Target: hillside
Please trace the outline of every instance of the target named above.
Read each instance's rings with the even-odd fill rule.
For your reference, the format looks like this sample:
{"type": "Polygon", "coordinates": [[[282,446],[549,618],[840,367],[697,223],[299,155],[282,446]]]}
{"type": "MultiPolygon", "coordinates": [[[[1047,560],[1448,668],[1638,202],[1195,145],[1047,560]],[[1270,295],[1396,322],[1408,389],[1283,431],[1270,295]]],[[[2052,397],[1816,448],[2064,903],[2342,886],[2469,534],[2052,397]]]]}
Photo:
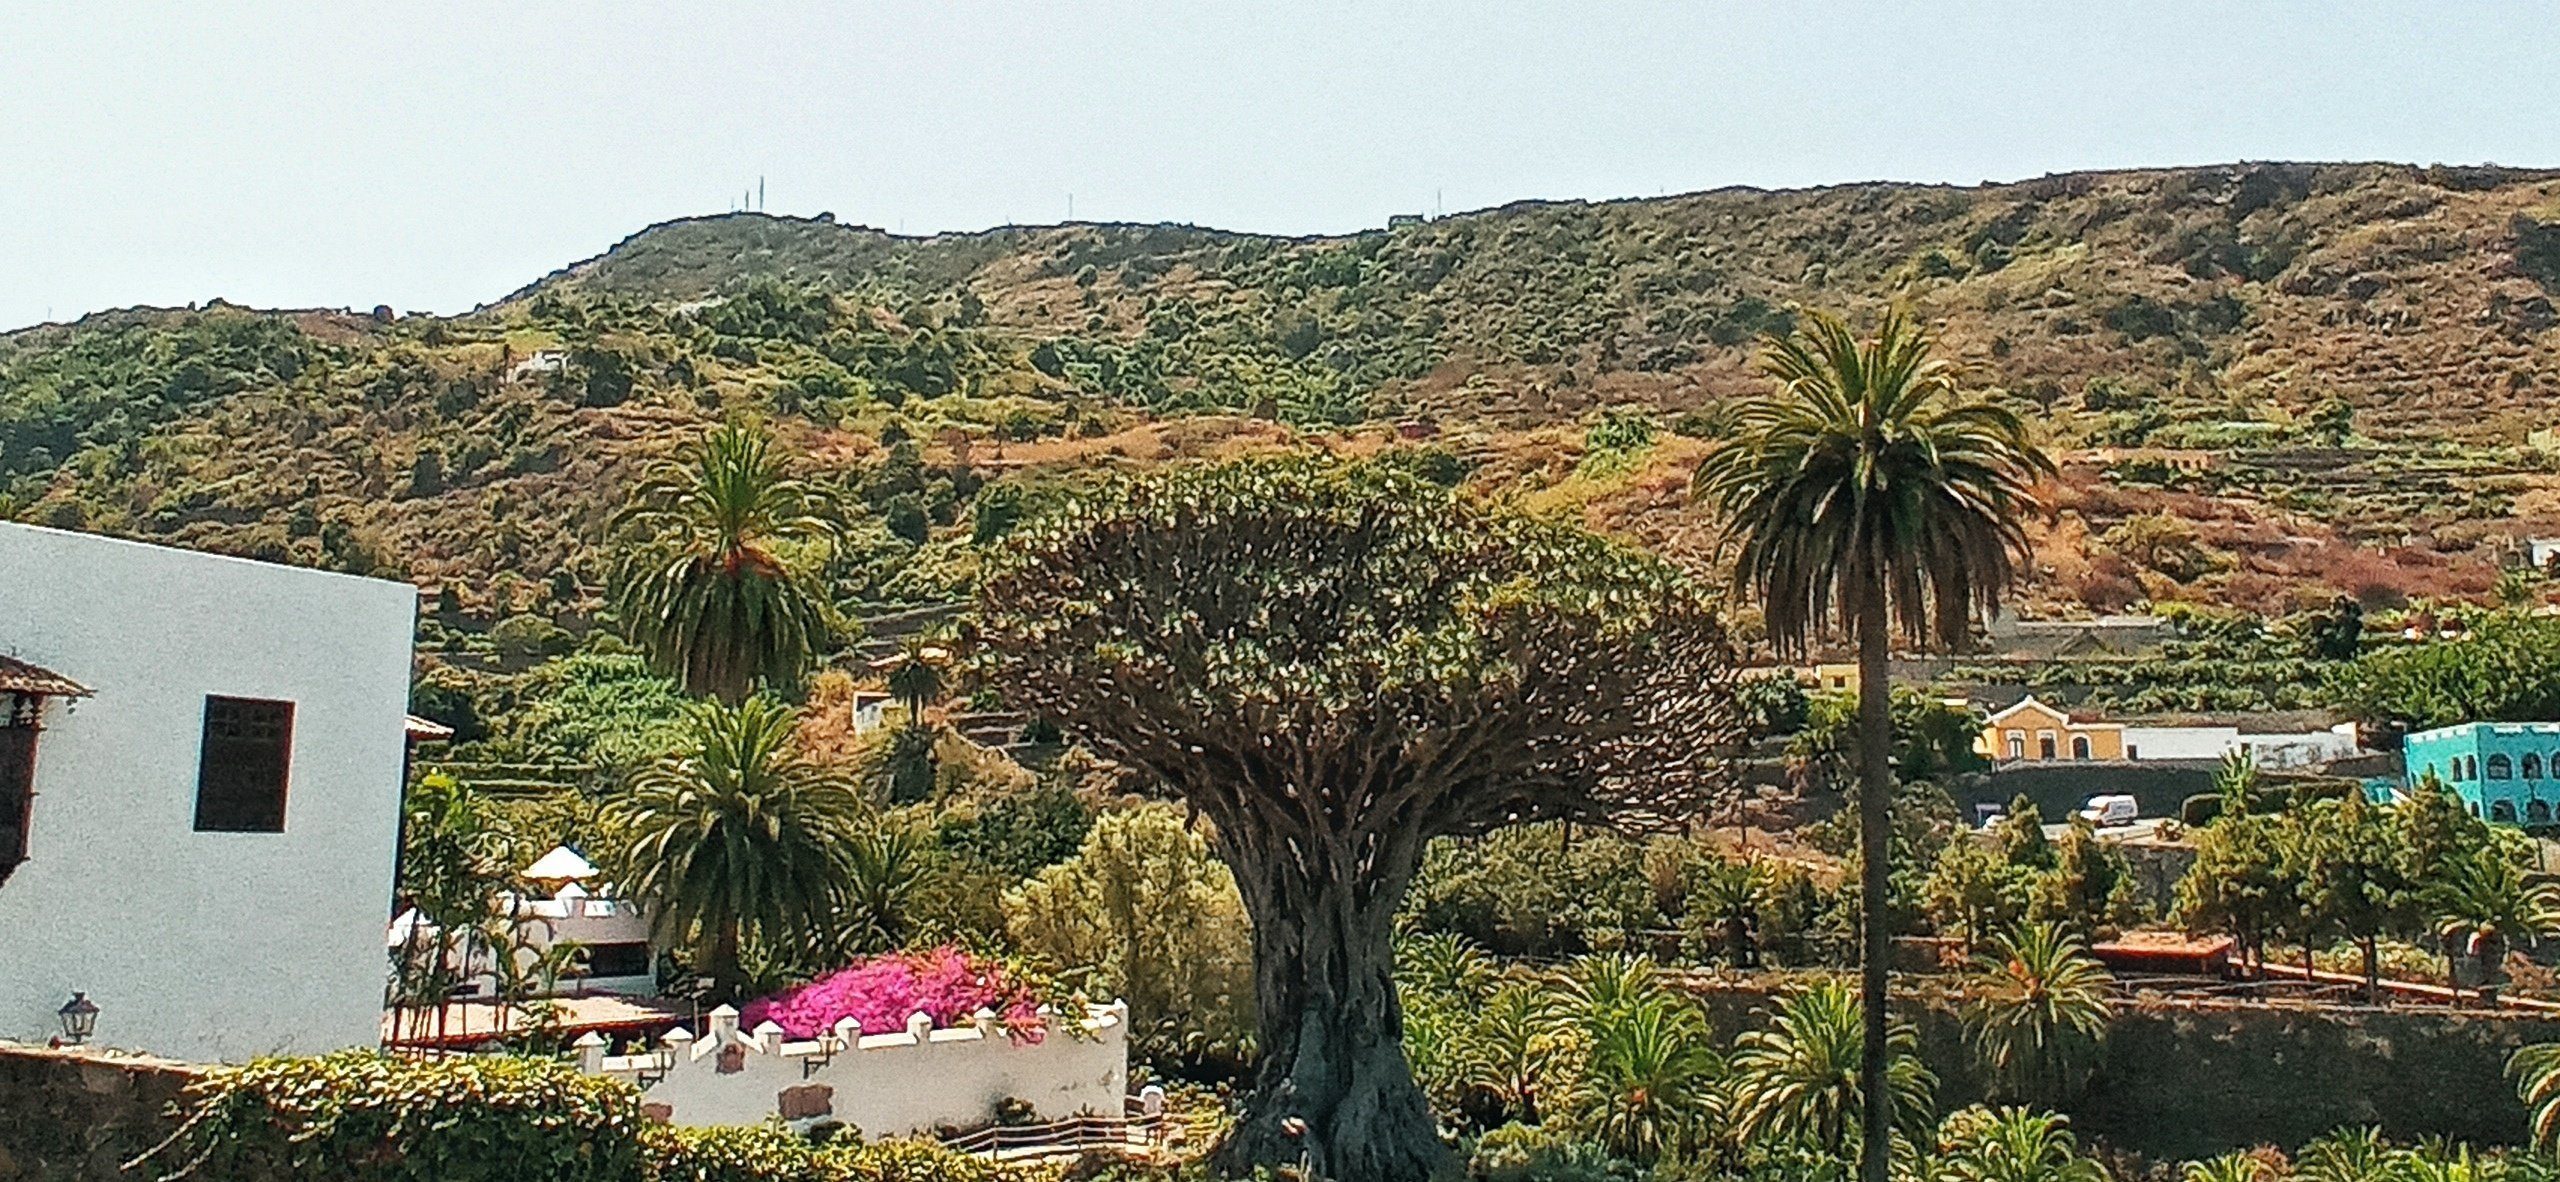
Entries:
{"type": "Polygon", "coordinates": [[[1683,503],[1687,467],[1719,429],[1718,404],[1753,389],[1752,342],[1806,305],[1863,312],[1904,300],[1938,326],[1977,382],[2017,402],[2071,461],[2040,540],[2036,606],[2058,613],[2183,598],[2279,610],[2344,591],[2372,602],[2489,592],[2517,537],[2559,533],[2560,173],[2373,165],[2241,165],[2074,175],[1975,188],[1877,184],[1785,192],[1734,190],[1612,204],[1530,203],[1339,238],[1284,239],[1176,226],[1063,225],[911,239],[821,219],[734,215],[661,224],[473,313],[447,318],[209,308],[110,312],[0,337],[0,511],[35,520],[419,578],[490,614],[583,612],[602,573],[594,551],[636,465],[718,417],[748,409],[774,417],[871,524],[831,575],[849,600],[929,600],[966,583],[972,539],[996,533],[1021,498],[1059,473],[1308,438],[1363,450],[1419,436],[1471,463],[1473,482],[1695,559],[1706,527],[1683,503]]]}

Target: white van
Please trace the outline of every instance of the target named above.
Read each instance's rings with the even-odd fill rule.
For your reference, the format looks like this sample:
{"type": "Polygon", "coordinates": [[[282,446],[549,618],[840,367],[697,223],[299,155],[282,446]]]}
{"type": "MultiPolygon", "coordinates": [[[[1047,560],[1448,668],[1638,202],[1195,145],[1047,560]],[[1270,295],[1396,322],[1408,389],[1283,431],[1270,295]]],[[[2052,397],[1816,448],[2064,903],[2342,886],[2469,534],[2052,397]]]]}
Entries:
{"type": "Polygon", "coordinates": [[[2140,817],[2137,799],[2131,795],[2107,794],[2090,797],[2078,815],[2101,827],[2129,825],[2140,817]]]}

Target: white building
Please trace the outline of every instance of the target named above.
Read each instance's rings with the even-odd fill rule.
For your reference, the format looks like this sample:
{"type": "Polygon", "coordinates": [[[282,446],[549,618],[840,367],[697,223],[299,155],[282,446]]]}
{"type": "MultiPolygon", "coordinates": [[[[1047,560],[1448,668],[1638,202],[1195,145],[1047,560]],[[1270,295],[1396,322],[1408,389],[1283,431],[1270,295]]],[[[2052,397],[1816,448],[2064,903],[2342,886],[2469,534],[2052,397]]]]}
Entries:
{"type": "Polygon", "coordinates": [[[2355,755],[2362,751],[2355,723],[2342,723],[2319,729],[2254,731],[2240,725],[2218,724],[2171,726],[2147,726],[2128,723],[2122,731],[2126,759],[2146,761],[2218,761],[2233,753],[2245,753],[2256,765],[2267,768],[2308,767],[2355,755]]]}
{"type": "Polygon", "coordinates": [[[382,918],[390,908],[416,598],[411,586],[0,522],[0,655],[11,657],[17,688],[0,693],[0,1038],[40,1042],[61,1031],[57,1012],[78,992],[98,1006],[94,1042],[188,1059],[237,1060],[272,1052],[314,1052],[378,1041],[383,977],[382,918]]]}
{"type": "Polygon", "coordinates": [[[945,1124],[964,1128],[991,1123],[1003,1101],[1022,1101],[1037,1119],[1051,1121],[1082,1115],[1123,1116],[1127,1079],[1127,1005],[1090,1006],[1077,1032],[1053,1028],[1038,1042],[1018,1041],[1002,1029],[994,1014],[981,1012],[969,1026],[937,1029],[927,1015],[914,1015],[905,1031],[864,1035],[850,1018],[818,1039],[792,1041],[770,1021],[752,1031],[740,1031],[736,1009],[715,1008],[701,1037],[680,1028],[667,1034],[654,1052],[608,1057],[604,1038],[590,1034],[577,1044],[583,1070],[630,1079],[642,1088],[644,1109],[652,1118],[678,1125],[753,1124],[776,1116],[800,1130],[820,1121],[842,1122],[873,1138],[923,1133],[945,1124]]]}
{"type": "MultiPolygon", "coordinates": [[[[560,975],[555,992],[562,995],[605,993],[646,996],[655,993],[655,960],[646,913],[634,902],[590,893],[598,870],[572,849],[556,846],[517,875],[550,891],[549,898],[514,891],[501,894],[497,906],[512,922],[513,948],[494,949],[477,939],[457,939],[446,948],[448,964],[458,971],[462,999],[496,998],[503,989],[495,958],[502,952],[513,957],[520,970],[532,969],[552,948],[574,946],[577,962],[560,975]]],[[[392,921],[386,937],[391,955],[420,957],[415,963],[430,963],[437,945],[437,926],[409,908],[392,921]]]]}

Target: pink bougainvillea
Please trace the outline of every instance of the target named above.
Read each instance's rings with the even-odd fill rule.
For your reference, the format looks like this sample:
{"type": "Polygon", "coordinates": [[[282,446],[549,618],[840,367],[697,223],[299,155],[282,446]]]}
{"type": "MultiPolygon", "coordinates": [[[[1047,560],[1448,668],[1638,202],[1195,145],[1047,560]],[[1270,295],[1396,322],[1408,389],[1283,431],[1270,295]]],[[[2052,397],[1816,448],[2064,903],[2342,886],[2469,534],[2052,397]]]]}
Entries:
{"type": "Polygon", "coordinates": [[[972,957],[950,945],[928,951],[888,954],[862,961],[805,984],[749,1003],[740,1014],[741,1027],[750,1031],[770,1019],[792,1038],[813,1038],[850,1016],[865,1035],[903,1031],[911,1015],[924,1012],[938,1028],[968,1024],[981,1008],[995,1012],[1014,1038],[1037,1042],[1043,1031],[1036,990],[993,961],[972,957]]]}

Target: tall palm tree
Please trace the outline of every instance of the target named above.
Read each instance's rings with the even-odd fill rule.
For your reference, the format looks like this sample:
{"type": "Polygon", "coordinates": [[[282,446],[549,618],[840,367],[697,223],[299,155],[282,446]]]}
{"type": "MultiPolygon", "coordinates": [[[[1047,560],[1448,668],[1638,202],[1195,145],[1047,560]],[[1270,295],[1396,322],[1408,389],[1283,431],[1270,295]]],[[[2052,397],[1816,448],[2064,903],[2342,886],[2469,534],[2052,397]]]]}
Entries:
{"type": "Polygon", "coordinates": [[[646,906],[659,939],[692,948],[694,966],[733,999],[745,982],[739,952],[749,936],[770,942],[807,936],[835,912],[848,884],[848,851],[856,841],[865,807],[852,786],[796,749],[794,713],[787,707],[758,695],[733,708],[705,702],[691,710],[685,748],[636,776],[628,794],[609,808],[606,825],[623,839],[615,859],[622,887],[646,906]]]}
{"type": "Polygon", "coordinates": [[[2537,939],[2560,929],[2560,888],[2549,882],[2526,885],[2521,865],[2500,845],[2493,842],[2447,862],[2438,880],[2424,892],[2423,901],[2438,919],[2437,931],[2450,957],[2456,944],[2465,943],[2484,968],[2480,991],[2484,999],[2494,995],[2500,967],[2513,939],[2537,939]]]}
{"type": "Polygon", "coordinates": [[[689,693],[737,704],[762,684],[784,689],[796,684],[833,638],[823,594],[812,578],[777,548],[832,544],[838,532],[813,489],[790,476],[765,433],[733,422],[654,468],[616,522],[617,532],[634,542],[615,574],[614,607],[630,639],[689,693]]]}
{"type": "MultiPolygon", "coordinates": [[[[1964,644],[1975,610],[1993,607],[2027,547],[2022,518],[2035,507],[2033,484],[2053,470],[2014,413],[1964,395],[1927,334],[1900,312],[1890,312],[1864,342],[1840,318],[1816,312],[1788,336],[1769,340],[1760,366],[1778,389],[1739,406],[1734,433],[1701,463],[1695,493],[1721,513],[1739,589],[1761,601],[1769,634],[1783,649],[1802,650],[1814,635],[1845,623],[1858,649],[1859,814],[1862,863],[1862,992],[1867,1033],[1862,1078],[1870,1094],[1886,1095],[1888,800],[1894,786],[1887,663],[1897,623],[1906,640],[1964,644]]],[[[1881,1102],[1864,1116],[1862,1170],[1866,1182],[1886,1182],[1892,1116],[1881,1102]]]]}
{"type": "Polygon", "coordinates": [[[2085,1076],[2113,1013],[2108,996],[2110,974],[2086,949],[2079,937],[2050,922],[2028,922],[1994,941],[1978,960],[1974,997],[1968,1007],[1977,1053],[2007,1098],[2051,1104],[2059,1103],[2085,1076]]]}
{"type": "MultiPolygon", "coordinates": [[[[1783,1002],[1771,1028],[1742,1033],[1731,1066],[1733,1132],[1743,1142],[1770,1136],[1807,1141],[1829,1153],[1840,1154],[1851,1127],[1863,1128],[1863,1115],[1880,1107],[1867,1105],[1862,1066],[1866,1028],[1858,995],[1841,983],[1826,980],[1783,1002]]],[[[1928,1127],[1935,1079],[1918,1058],[1917,1035],[1907,1023],[1893,1023],[1886,1036],[1888,1101],[1895,1119],[1918,1140],[1928,1127]]]]}

